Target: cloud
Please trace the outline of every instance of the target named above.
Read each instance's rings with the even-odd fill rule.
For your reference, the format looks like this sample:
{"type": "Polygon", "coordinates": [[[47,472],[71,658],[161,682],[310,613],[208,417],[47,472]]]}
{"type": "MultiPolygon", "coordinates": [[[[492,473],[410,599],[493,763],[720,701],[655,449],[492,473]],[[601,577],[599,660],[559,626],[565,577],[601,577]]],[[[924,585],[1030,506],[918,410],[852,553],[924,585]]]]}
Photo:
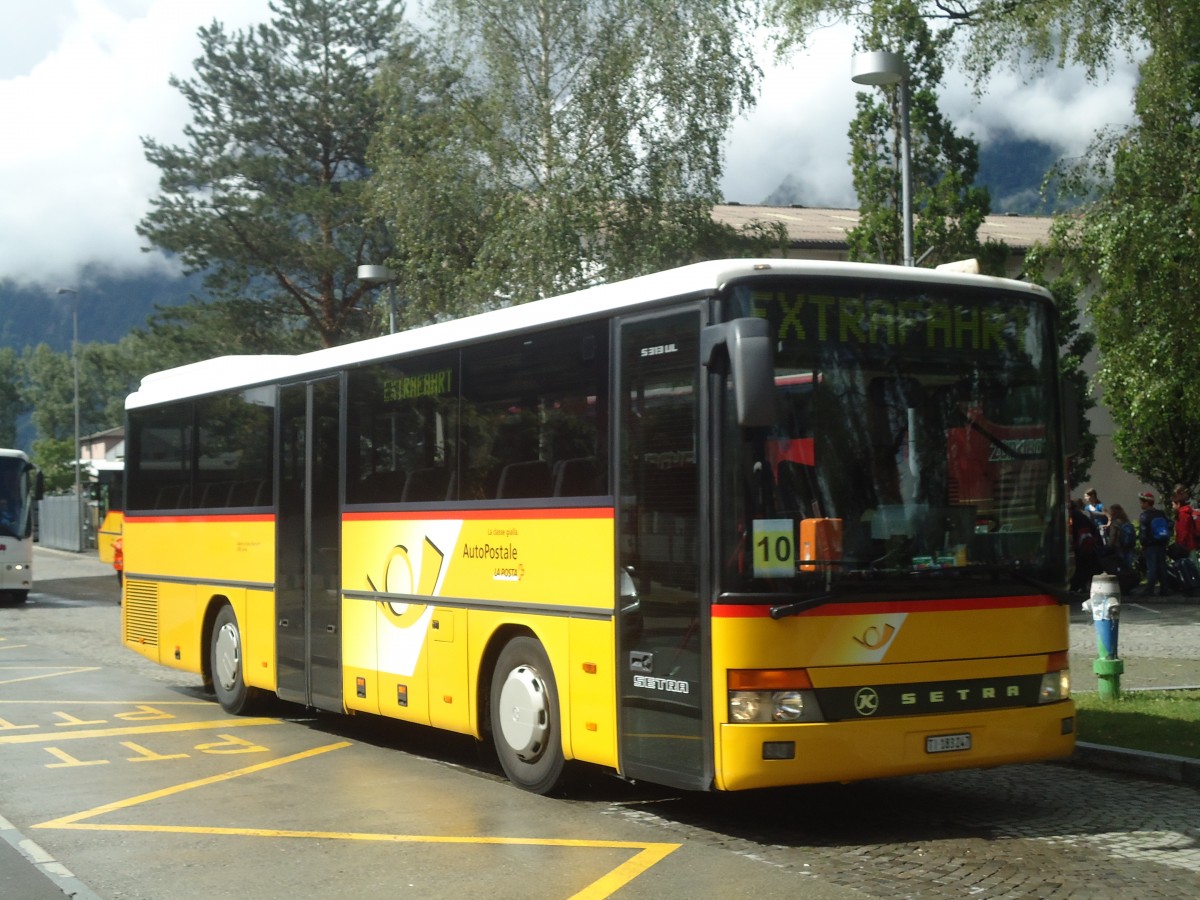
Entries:
{"type": "Polygon", "coordinates": [[[0,58],[6,59],[5,78],[0,83],[0,116],[8,125],[6,140],[0,144],[0,236],[0,278],[49,287],[77,282],[87,264],[117,272],[167,264],[160,255],[146,255],[134,230],[157,190],[157,170],[145,161],[140,138],[177,141],[189,116],[185,101],[167,82],[170,75],[188,76],[199,51],[196,30],[216,18],[232,27],[241,27],[268,14],[265,0],[210,0],[181,4],[172,0],[76,0],[68,5],[49,3],[19,5],[19,28],[6,28],[0,42],[0,58]]]}
{"type": "MultiPolygon", "coordinates": [[[[837,25],[810,36],[807,49],[782,63],[766,62],[762,95],[757,107],[734,127],[726,146],[725,199],[757,204],[789,176],[801,186],[802,204],[809,206],[855,207],[857,203],[850,175],[848,129],[855,112],[855,95],[861,88],[849,81],[854,38],[851,28],[837,25]]],[[[1136,63],[1121,63],[1102,84],[1089,82],[1079,68],[1051,69],[1036,75],[997,69],[983,98],[975,97],[966,78],[949,71],[939,95],[941,110],[958,132],[983,143],[1001,136],[1045,142],[1064,158],[1082,155],[1098,128],[1108,125],[1125,126],[1133,120],[1132,98],[1137,79],[1136,63]]]]}
{"type": "MultiPolygon", "coordinates": [[[[0,278],[50,288],[78,284],[88,266],[126,273],[169,264],[159,253],[144,253],[135,229],[158,192],[158,170],[145,161],[141,137],[177,143],[191,115],[181,95],[167,84],[170,76],[190,77],[200,50],[197,29],[217,19],[233,31],[271,18],[268,0],[44,0],[8,4],[0,37],[0,116],[7,126],[0,159],[0,278]]],[[[856,206],[849,169],[848,131],[857,88],[849,80],[853,41],[850,28],[832,27],[811,36],[807,50],[780,64],[764,53],[765,80],[759,105],[735,126],[726,144],[725,198],[746,203],[760,202],[789,175],[802,186],[802,203],[814,206],[856,206]]],[[[1047,141],[1067,155],[1079,155],[1099,124],[1128,121],[1135,70],[1128,66],[1103,85],[1088,84],[1078,72],[1053,73],[1025,84],[1015,75],[998,74],[986,97],[977,103],[964,85],[953,83],[944,92],[943,108],[959,130],[982,141],[1002,132],[1047,141]]]]}

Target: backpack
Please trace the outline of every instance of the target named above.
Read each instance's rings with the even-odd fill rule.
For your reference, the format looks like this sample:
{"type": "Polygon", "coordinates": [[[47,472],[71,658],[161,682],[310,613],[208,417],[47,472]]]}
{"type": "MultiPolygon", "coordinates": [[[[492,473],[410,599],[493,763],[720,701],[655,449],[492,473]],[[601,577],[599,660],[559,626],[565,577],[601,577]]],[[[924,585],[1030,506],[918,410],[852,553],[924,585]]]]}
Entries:
{"type": "Polygon", "coordinates": [[[1161,514],[1150,521],[1150,529],[1151,537],[1154,543],[1168,543],[1172,538],[1172,534],[1173,530],[1171,521],[1164,515],[1161,514]]]}
{"type": "Polygon", "coordinates": [[[1132,523],[1125,521],[1118,525],[1117,533],[1115,538],[1117,547],[1121,550],[1131,550],[1135,547],[1136,541],[1136,532],[1132,523]]]}

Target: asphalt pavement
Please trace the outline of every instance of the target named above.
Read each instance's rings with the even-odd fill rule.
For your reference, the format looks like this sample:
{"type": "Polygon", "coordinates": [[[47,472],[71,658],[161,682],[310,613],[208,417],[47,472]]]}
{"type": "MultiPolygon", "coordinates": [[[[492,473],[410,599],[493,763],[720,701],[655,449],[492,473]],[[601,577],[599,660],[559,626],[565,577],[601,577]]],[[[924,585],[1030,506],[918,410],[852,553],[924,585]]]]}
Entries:
{"type": "MultiPolygon", "coordinates": [[[[1122,597],[1123,655],[1129,651],[1130,684],[1121,690],[1195,688],[1200,686],[1200,598],[1176,596],[1162,598],[1122,597]],[[1139,668],[1139,660],[1171,661],[1169,665],[1139,668]],[[1137,627],[1140,622],[1171,627],[1137,627]]],[[[84,900],[102,900],[59,862],[0,815],[0,898],[19,900],[62,900],[63,896],[84,900]]],[[[82,600],[114,597],[115,570],[92,555],[60,551],[36,546],[34,560],[35,590],[82,600]]],[[[1200,785],[1200,760],[1078,742],[1073,764],[1111,769],[1127,773],[1200,785]]],[[[1082,663],[1095,648],[1091,616],[1074,603],[1071,616],[1072,668],[1077,691],[1095,685],[1082,663]]]]}

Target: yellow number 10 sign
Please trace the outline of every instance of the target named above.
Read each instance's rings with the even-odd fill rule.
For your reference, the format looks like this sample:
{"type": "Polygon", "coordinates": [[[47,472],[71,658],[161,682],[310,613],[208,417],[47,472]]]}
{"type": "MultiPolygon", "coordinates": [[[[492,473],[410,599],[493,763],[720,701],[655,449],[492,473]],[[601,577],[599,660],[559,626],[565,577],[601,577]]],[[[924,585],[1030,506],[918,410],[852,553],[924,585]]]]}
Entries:
{"type": "Polygon", "coordinates": [[[753,560],[753,576],[758,577],[790,577],[796,575],[796,554],[795,525],[793,519],[758,519],[753,521],[752,530],[753,560]]]}

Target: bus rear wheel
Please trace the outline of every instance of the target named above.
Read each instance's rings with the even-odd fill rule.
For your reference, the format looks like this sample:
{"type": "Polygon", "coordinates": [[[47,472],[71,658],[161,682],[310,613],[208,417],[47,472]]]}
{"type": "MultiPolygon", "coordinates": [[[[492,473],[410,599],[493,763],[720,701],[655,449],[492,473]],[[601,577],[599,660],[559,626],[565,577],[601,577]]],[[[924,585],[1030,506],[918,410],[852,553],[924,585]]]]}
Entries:
{"type": "Polygon", "coordinates": [[[540,642],[530,637],[516,637],[505,646],[497,659],[490,694],[490,709],[493,740],[501,766],[512,783],[521,788],[539,794],[549,794],[563,783],[565,760],[562,747],[561,724],[556,683],[549,660],[540,642]]]}
{"type": "Polygon", "coordinates": [[[218,701],[224,710],[234,715],[244,714],[250,711],[262,694],[259,690],[246,685],[243,672],[244,660],[240,630],[232,607],[226,604],[219,611],[214,622],[210,643],[210,665],[213,685],[218,701]]]}

